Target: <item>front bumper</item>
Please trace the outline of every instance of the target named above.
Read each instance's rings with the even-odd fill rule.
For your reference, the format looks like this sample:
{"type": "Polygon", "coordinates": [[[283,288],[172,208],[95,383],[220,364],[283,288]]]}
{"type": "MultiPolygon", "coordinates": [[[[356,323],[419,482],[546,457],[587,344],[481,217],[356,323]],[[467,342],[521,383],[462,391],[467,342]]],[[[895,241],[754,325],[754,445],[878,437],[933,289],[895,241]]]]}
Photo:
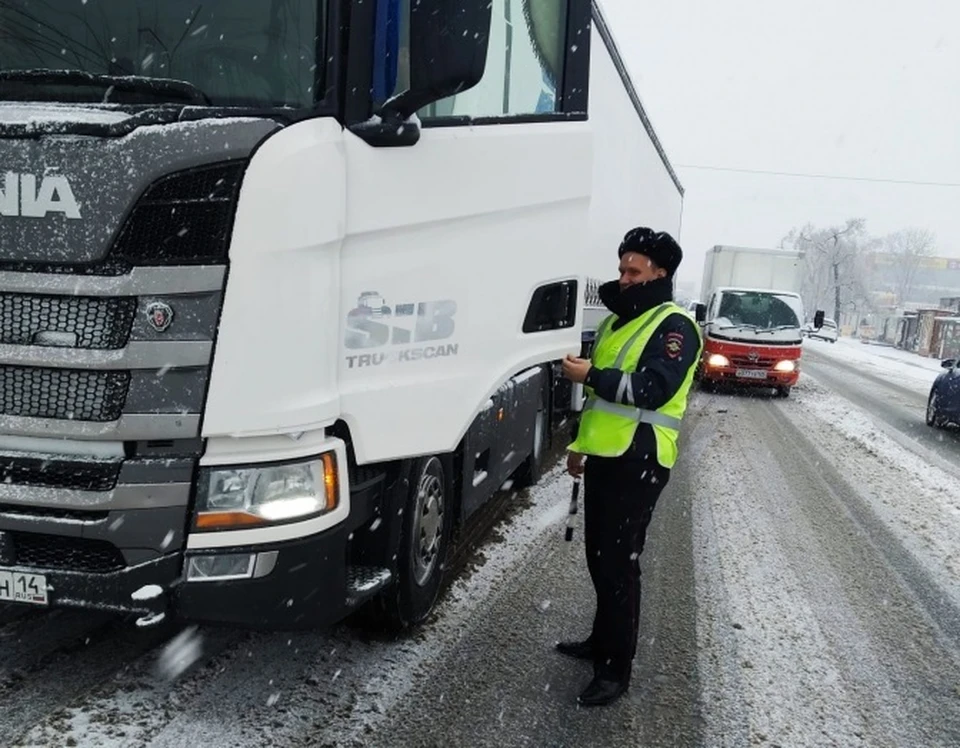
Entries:
{"type": "MultiPolygon", "coordinates": [[[[215,555],[245,553],[276,554],[275,563],[270,573],[260,578],[219,581],[184,582],[177,587],[174,602],[178,618],[188,621],[229,624],[260,629],[294,629],[329,625],[343,619],[354,607],[348,593],[348,531],[341,525],[313,536],[274,544],[216,549],[215,555]]],[[[187,553],[187,560],[190,556],[211,555],[211,551],[187,553]]]]}
{"type": "Polygon", "coordinates": [[[111,573],[93,573],[41,568],[30,566],[0,566],[0,573],[8,573],[12,575],[41,575],[46,583],[47,605],[20,603],[35,608],[52,608],[63,607],[95,610],[126,614],[138,614],[146,619],[160,620],[160,614],[169,614],[168,597],[165,593],[144,598],[136,593],[153,584],[166,591],[176,585],[180,577],[181,557],[179,553],[173,553],[151,561],[111,573]]]}
{"type": "Polygon", "coordinates": [[[194,622],[230,624],[258,628],[295,628],[327,625],[343,618],[353,606],[348,592],[347,533],[342,526],[311,537],[265,546],[224,548],[211,552],[171,553],[155,560],[108,573],[82,572],[21,565],[0,566],[0,574],[42,576],[47,592],[47,604],[17,603],[36,608],[76,608],[139,615],[143,626],[169,617],[194,622]],[[186,581],[184,571],[191,556],[238,554],[261,555],[271,559],[270,572],[259,578],[248,578],[225,581],[186,581]]]}
{"type": "Polygon", "coordinates": [[[792,372],[781,372],[770,369],[753,369],[751,376],[743,376],[739,373],[745,370],[734,367],[719,367],[703,365],[701,374],[702,378],[710,382],[730,384],[738,386],[770,388],[775,387],[793,387],[798,383],[800,375],[799,369],[792,372]]]}
{"type": "Polygon", "coordinates": [[[170,619],[272,630],[322,627],[338,622],[371,598],[392,580],[380,557],[362,561],[357,548],[358,534],[379,548],[387,548],[384,523],[370,524],[380,513],[384,489],[381,481],[372,481],[351,491],[351,512],[346,521],[311,535],[269,543],[243,544],[187,551],[182,532],[164,537],[175,516],[182,525],[182,509],[111,513],[101,520],[86,523],[51,518],[41,524],[36,517],[14,518],[6,515],[0,525],[0,586],[14,575],[41,575],[45,581],[47,604],[15,603],[35,608],[68,607],[138,615],[143,626],[170,619]],[[227,580],[186,581],[186,571],[192,557],[257,554],[252,577],[227,580]],[[111,543],[159,548],[168,539],[172,553],[122,550],[111,543]],[[23,537],[34,539],[29,555],[23,537]],[[50,566],[45,560],[54,558],[59,566],[50,566]]]}

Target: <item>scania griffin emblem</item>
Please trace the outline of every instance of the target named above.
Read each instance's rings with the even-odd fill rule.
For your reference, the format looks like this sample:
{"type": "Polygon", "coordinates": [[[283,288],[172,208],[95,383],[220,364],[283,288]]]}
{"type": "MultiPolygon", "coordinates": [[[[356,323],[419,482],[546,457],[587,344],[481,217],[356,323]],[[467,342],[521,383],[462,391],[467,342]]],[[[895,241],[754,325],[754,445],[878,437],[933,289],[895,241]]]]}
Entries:
{"type": "Polygon", "coordinates": [[[174,313],[171,307],[167,304],[163,302],[153,302],[147,307],[146,312],[147,319],[150,325],[158,332],[164,332],[172,324],[174,313]]]}

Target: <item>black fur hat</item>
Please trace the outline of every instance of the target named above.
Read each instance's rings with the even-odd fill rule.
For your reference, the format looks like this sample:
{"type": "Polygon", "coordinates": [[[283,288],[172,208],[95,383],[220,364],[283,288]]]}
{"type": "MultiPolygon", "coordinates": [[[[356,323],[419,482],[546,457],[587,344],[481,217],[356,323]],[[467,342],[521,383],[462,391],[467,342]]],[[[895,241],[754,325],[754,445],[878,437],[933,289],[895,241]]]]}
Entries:
{"type": "Polygon", "coordinates": [[[657,266],[667,271],[668,277],[672,277],[681,263],[683,255],[681,248],[668,232],[655,232],[651,229],[646,227],[638,227],[628,231],[619,247],[619,258],[628,252],[644,255],[654,262],[657,266]]]}

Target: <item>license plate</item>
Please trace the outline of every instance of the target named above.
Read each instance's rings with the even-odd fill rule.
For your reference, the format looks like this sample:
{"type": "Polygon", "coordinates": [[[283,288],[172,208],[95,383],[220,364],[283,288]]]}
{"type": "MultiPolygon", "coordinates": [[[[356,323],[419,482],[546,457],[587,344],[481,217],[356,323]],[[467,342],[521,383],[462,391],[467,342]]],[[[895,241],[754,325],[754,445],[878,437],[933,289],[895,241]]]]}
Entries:
{"type": "Polygon", "coordinates": [[[16,572],[0,571],[0,602],[12,602],[48,606],[46,577],[42,575],[16,572]]]}
{"type": "Polygon", "coordinates": [[[767,371],[762,369],[737,369],[736,374],[737,378],[749,379],[762,380],[767,378],[767,371]]]}

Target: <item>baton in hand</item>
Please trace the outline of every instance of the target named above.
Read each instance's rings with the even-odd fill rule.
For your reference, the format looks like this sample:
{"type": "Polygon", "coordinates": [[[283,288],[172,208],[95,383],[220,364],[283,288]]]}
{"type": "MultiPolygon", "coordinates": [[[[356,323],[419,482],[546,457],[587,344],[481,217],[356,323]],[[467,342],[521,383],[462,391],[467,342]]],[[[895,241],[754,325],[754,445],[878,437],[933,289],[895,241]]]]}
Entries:
{"type": "Polygon", "coordinates": [[[572,540],[574,531],[573,520],[578,511],[578,498],[581,479],[576,477],[573,484],[570,504],[569,508],[565,534],[565,540],[568,542],[572,540]]]}

